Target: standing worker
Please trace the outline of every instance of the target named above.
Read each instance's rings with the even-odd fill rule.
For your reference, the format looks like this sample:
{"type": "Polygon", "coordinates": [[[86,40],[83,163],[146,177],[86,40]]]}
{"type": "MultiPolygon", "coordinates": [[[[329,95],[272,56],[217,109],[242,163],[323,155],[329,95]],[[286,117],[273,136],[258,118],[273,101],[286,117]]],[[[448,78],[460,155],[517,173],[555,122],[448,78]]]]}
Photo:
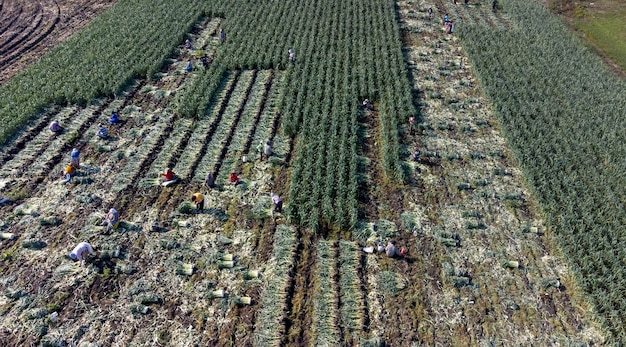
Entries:
{"type": "Polygon", "coordinates": [[[82,266],[84,261],[90,254],[94,253],[94,251],[92,247],[89,243],[85,242],[81,242],[74,248],[70,254],[70,258],[74,260],[78,260],[79,262],[79,266],[82,266]]]}
{"type": "Polygon", "coordinates": [[[190,61],[189,59],[186,68],[185,66],[185,71],[187,72],[191,72],[193,68],[192,63],[191,59],[190,61]]]}
{"type": "Polygon", "coordinates": [[[215,186],[215,178],[212,172],[209,172],[205,180],[205,185],[209,188],[214,188],[215,186]]]}
{"type": "Polygon", "coordinates": [[[295,63],[295,51],[294,53],[293,49],[289,49],[288,52],[289,62],[291,63],[295,63]]]}
{"type": "Polygon", "coordinates": [[[219,34],[219,38],[220,42],[224,42],[226,38],[226,35],[224,31],[222,30],[224,29],[220,29],[219,34]]]}
{"type": "Polygon", "coordinates": [[[198,210],[203,210],[204,208],[204,195],[203,195],[200,193],[194,193],[191,198],[191,200],[195,205],[198,210]]]}
{"type": "Polygon", "coordinates": [[[497,0],[493,0],[492,5],[492,10],[495,11],[496,11],[497,7],[497,0]]]}

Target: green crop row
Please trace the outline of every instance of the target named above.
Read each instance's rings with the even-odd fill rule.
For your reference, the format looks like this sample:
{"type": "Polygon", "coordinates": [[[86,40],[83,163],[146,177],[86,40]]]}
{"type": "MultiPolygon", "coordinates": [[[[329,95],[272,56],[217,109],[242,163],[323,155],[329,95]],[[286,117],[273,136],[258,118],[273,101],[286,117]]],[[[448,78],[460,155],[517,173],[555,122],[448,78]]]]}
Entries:
{"type": "Polygon", "coordinates": [[[313,318],[311,330],[314,336],[316,346],[338,346],[340,339],[340,335],[338,326],[337,307],[338,305],[335,280],[336,272],[335,246],[327,240],[319,240],[316,245],[317,253],[315,271],[316,275],[315,288],[313,295],[313,318]]]}
{"type": "Polygon", "coordinates": [[[579,281],[614,342],[626,341],[626,324],[622,318],[626,312],[626,303],[622,298],[626,288],[626,274],[623,270],[626,211],[624,207],[626,194],[626,83],[611,73],[599,58],[579,41],[561,22],[539,3],[520,0],[509,0],[504,4],[515,25],[509,31],[470,27],[459,30],[463,42],[501,121],[506,136],[545,214],[547,223],[557,234],[579,281]]]}
{"type": "Polygon", "coordinates": [[[374,103],[382,132],[382,161],[387,177],[392,180],[403,180],[401,138],[398,134],[399,126],[415,113],[410,86],[402,54],[399,29],[395,16],[394,2],[385,0],[349,1],[340,2],[329,0],[288,2],[272,0],[261,5],[240,1],[222,2],[213,12],[225,13],[225,19],[221,24],[228,37],[218,50],[211,68],[202,72],[179,96],[178,112],[189,117],[203,115],[225,71],[247,69],[285,69],[284,90],[278,103],[284,134],[298,139],[289,195],[288,213],[292,221],[316,229],[322,226],[352,228],[357,221],[357,156],[359,139],[357,133],[360,103],[365,97],[374,103]],[[288,49],[294,49],[296,58],[295,65],[288,61],[288,49]]]}
{"type": "Polygon", "coordinates": [[[30,67],[0,87],[0,120],[3,125],[0,129],[0,144],[6,143],[27,122],[52,103],[62,104],[71,103],[87,104],[101,95],[111,95],[119,92],[135,78],[140,77],[152,76],[162,68],[167,58],[172,54],[175,47],[183,42],[185,34],[191,30],[194,24],[205,11],[206,7],[201,0],[145,0],[139,1],[119,0],[117,4],[96,19],[85,29],[55,48],[30,67]]]}

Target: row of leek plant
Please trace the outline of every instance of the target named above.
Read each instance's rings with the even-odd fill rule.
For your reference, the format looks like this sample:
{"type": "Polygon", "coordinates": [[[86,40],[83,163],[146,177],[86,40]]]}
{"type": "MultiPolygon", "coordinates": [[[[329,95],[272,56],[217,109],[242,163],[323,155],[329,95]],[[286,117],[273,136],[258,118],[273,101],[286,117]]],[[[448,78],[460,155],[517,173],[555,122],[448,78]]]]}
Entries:
{"type": "Polygon", "coordinates": [[[237,171],[241,156],[246,150],[245,145],[252,137],[256,126],[255,121],[259,119],[256,117],[260,114],[262,102],[266,95],[266,84],[270,82],[270,74],[268,70],[262,70],[257,73],[257,77],[248,97],[236,128],[229,143],[227,151],[222,162],[221,168],[217,180],[219,182],[225,182],[229,173],[233,171],[237,171]]]}
{"type": "Polygon", "coordinates": [[[295,230],[291,227],[281,224],[276,227],[272,255],[270,262],[271,266],[266,267],[270,270],[264,274],[267,281],[261,296],[261,306],[257,316],[257,322],[254,334],[254,346],[279,346],[281,341],[281,336],[285,333],[284,328],[283,320],[286,315],[287,289],[291,280],[290,274],[294,267],[294,258],[297,244],[296,239],[295,230]]]}
{"type": "Polygon", "coordinates": [[[334,346],[339,345],[340,340],[340,336],[337,313],[338,303],[336,285],[334,280],[336,276],[336,249],[331,242],[324,240],[319,240],[316,245],[317,250],[315,272],[316,276],[315,281],[313,297],[313,311],[312,331],[316,345],[321,346],[334,346]]]}
{"type": "Polygon", "coordinates": [[[290,200],[303,201],[291,217],[296,221],[316,228],[320,223],[350,228],[356,221],[356,165],[352,165],[352,158],[357,156],[358,145],[353,130],[357,121],[355,114],[363,98],[369,98],[376,103],[384,101],[388,105],[379,113],[387,126],[383,136],[387,137],[383,160],[387,176],[394,180],[405,178],[400,164],[403,153],[397,126],[415,113],[410,86],[404,64],[393,2],[381,0],[335,2],[330,0],[285,2],[274,0],[263,5],[235,2],[216,5],[227,16],[221,24],[229,36],[219,49],[213,62],[215,71],[209,71],[179,96],[179,112],[192,117],[200,114],[217,87],[217,82],[225,70],[268,68],[286,68],[284,88],[279,106],[284,134],[298,138],[298,149],[295,162],[315,162],[317,166],[305,165],[297,177],[291,179],[291,186],[299,185],[303,188],[290,191],[290,200]],[[287,51],[290,47],[296,51],[296,64],[287,63],[287,51]],[[345,146],[337,151],[325,142],[337,135],[341,136],[331,146],[345,146]],[[316,171],[311,180],[301,179],[310,168],[316,171]],[[338,118],[339,127],[332,124],[332,117],[338,118]],[[349,169],[345,173],[337,169],[347,165],[349,169]],[[334,209],[332,201],[340,201],[334,209]],[[312,154],[307,148],[317,148],[312,154]]]}
{"type": "Polygon", "coordinates": [[[25,123],[34,118],[48,105],[54,103],[60,104],[71,103],[87,104],[101,95],[111,95],[119,92],[134,79],[153,75],[160,70],[177,45],[184,41],[184,37],[203,14],[208,15],[206,4],[201,0],[143,1],[120,1],[93,21],[87,28],[58,46],[24,71],[0,87],[0,120],[4,124],[0,129],[0,144],[6,143],[25,123]]]}
{"type": "MultiPolygon", "coordinates": [[[[213,128],[213,122],[210,120],[200,119],[196,124],[193,132],[190,137],[187,145],[174,169],[180,177],[191,178],[192,173],[192,164],[197,161],[202,149],[206,148],[205,144],[212,135],[208,132],[213,128]]],[[[237,110],[241,108],[247,97],[247,90],[253,85],[256,74],[254,71],[248,71],[243,73],[233,91],[230,99],[218,126],[219,127],[225,126],[230,131],[234,124],[237,110]]]]}
{"type": "Polygon", "coordinates": [[[509,30],[489,30],[473,27],[458,31],[501,121],[506,136],[546,216],[547,224],[557,233],[574,273],[585,275],[578,278],[590,301],[596,308],[600,321],[608,327],[611,341],[616,342],[626,335],[626,323],[611,318],[626,312],[626,303],[619,298],[626,289],[626,282],[615,253],[616,243],[625,237],[624,230],[626,192],[623,188],[626,183],[626,133],[624,129],[624,118],[626,107],[626,82],[612,74],[599,57],[586,47],[559,20],[540,4],[518,0],[509,0],[506,4],[509,15],[515,25],[509,30]],[[601,298],[593,293],[605,293],[601,298]]]}
{"type": "Polygon", "coordinates": [[[358,274],[360,259],[360,253],[359,249],[355,243],[343,240],[339,242],[339,270],[340,312],[341,324],[342,328],[346,334],[351,334],[353,339],[357,339],[358,335],[364,329],[364,321],[363,314],[364,310],[363,301],[363,295],[360,290],[361,284],[358,274]]]}

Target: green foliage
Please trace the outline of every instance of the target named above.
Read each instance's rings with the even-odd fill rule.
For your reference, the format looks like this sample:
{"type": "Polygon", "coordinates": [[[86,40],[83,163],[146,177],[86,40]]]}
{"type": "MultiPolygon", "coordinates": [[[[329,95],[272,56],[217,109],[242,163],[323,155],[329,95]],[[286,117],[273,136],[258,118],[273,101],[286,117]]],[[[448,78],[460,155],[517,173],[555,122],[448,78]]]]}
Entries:
{"type": "Polygon", "coordinates": [[[381,271],[377,277],[377,285],[380,290],[386,293],[394,295],[398,293],[398,292],[405,287],[405,283],[401,280],[395,272],[387,271],[381,271]]]}
{"type": "Polygon", "coordinates": [[[166,59],[172,52],[174,47],[182,42],[184,33],[189,32],[200,15],[208,9],[202,0],[144,0],[142,1],[121,1],[93,21],[88,27],[55,48],[30,67],[0,87],[0,120],[4,124],[0,129],[0,144],[4,143],[29,120],[33,118],[47,106],[52,103],[62,104],[69,103],[87,104],[99,96],[117,94],[136,77],[152,76],[162,68],[166,59]]]}
{"type": "MultiPolygon", "coordinates": [[[[625,321],[610,318],[622,315],[626,310],[626,303],[621,299],[626,289],[626,283],[620,259],[625,258],[621,240],[626,236],[624,226],[626,215],[623,204],[626,199],[624,173],[626,169],[626,133],[623,128],[626,105],[626,82],[613,75],[599,57],[582,44],[566,27],[541,4],[522,0],[508,0],[507,12],[516,25],[508,30],[483,29],[478,27],[469,27],[459,31],[462,40],[497,113],[513,153],[520,164],[545,214],[547,225],[556,232],[573,270],[581,275],[578,279],[611,337],[607,343],[617,342],[626,331],[625,321]]],[[[523,202],[522,195],[508,194],[504,196],[505,204],[518,208],[523,202]]],[[[503,262],[506,267],[515,268],[515,262],[503,262]]]]}
{"type": "Polygon", "coordinates": [[[272,202],[270,196],[261,196],[257,201],[253,207],[251,211],[251,217],[255,219],[260,219],[267,218],[271,216],[271,212],[272,202]]]}
{"type": "Polygon", "coordinates": [[[379,240],[385,241],[390,239],[396,236],[397,232],[397,227],[394,222],[384,219],[377,219],[374,224],[374,229],[377,235],[379,240]]]}
{"type": "Polygon", "coordinates": [[[612,58],[616,63],[620,65],[623,70],[626,70],[626,37],[622,34],[626,32],[626,7],[622,6],[622,10],[609,13],[595,13],[582,20],[574,21],[575,25],[583,31],[589,38],[612,58]]]}

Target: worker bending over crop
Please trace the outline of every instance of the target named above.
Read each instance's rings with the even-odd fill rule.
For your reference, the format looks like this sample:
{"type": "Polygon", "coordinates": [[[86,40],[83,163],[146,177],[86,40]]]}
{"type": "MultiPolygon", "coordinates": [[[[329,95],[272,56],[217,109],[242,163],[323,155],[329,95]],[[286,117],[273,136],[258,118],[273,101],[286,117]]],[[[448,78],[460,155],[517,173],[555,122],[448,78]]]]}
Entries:
{"type": "Polygon", "coordinates": [[[108,131],[106,127],[104,125],[100,124],[99,125],[99,129],[97,133],[97,136],[101,138],[107,138],[108,136],[108,131]]]}
{"type": "Polygon", "coordinates": [[[112,111],[112,113],[110,119],[107,121],[112,124],[119,123],[120,121],[118,113],[116,111],[112,111]]]}
{"type": "Polygon", "coordinates": [[[101,224],[101,226],[107,226],[107,231],[109,231],[118,227],[119,221],[119,214],[117,210],[113,208],[111,208],[107,214],[104,221],[101,224]]]}
{"type": "Polygon", "coordinates": [[[270,194],[273,205],[273,211],[278,213],[282,212],[283,201],[282,200],[277,194],[271,193],[270,194]]]}
{"type": "Polygon", "coordinates": [[[79,261],[79,266],[82,266],[84,261],[90,254],[94,253],[94,251],[92,247],[89,243],[85,242],[81,242],[71,251],[70,256],[73,260],[75,260],[79,261]]]}
{"type": "Polygon", "coordinates": [[[235,172],[231,172],[230,175],[229,180],[231,184],[235,186],[240,183],[240,179],[236,173],[235,172]]]}
{"type": "Polygon", "coordinates": [[[367,98],[362,102],[362,104],[365,110],[370,111],[374,108],[372,106],[371,104],[367,98]]]}
{"type": "Polygon", "coordinates": [[[174,172],[174,171],[167,167],[162,175],[163,177],[164,175],[164,180],[162,184],[163,186],[167,186],[174,183],[178,181],[178,177],[174,172]]]}
{"type": "Polygon", "coordinates": [[[288,51],[288,55],[289,59],[288,57],[290,63],[295,63],[295,51],[294,53],[293,49],[289,49],[288,51]]]}
{"type": "Polygon", "coordinates": [[[204,195],[200,193],[194,193],[191,198],[191,200],[195,205],[198,210],[203,210],[204,208],[204,195]]]}
{"type": "Polygon", "coordinates": [[[73,148],[70,155],[71,159],[71,163],[76,169],[80,168],[80,153],[78,149],[77,148],[73,148]]]}
{"type": "Polygon", "coordinates": [[[385,248],[386,255],[389,257],[401,256],[405,254],[406,253],[405,249],[398,250],[398,249],[390,240],[385,248]]]}
{"type": "Polygon", "coordinates": [[[70,164],[66,166],[62,173],[62,177],[64,177],[64,180],[61,182],[64,183],[64,184],[70,182],[72,176],[75,175],[76,171],[75,167],[70,162],[70,164]]]}
{"type": "Polygon", "coordinates": [[[59,124],[58,120],[53,120],[49,126],[49,130],[53,133],[56,134],[60,133],[62,129],[59,124]]]}

